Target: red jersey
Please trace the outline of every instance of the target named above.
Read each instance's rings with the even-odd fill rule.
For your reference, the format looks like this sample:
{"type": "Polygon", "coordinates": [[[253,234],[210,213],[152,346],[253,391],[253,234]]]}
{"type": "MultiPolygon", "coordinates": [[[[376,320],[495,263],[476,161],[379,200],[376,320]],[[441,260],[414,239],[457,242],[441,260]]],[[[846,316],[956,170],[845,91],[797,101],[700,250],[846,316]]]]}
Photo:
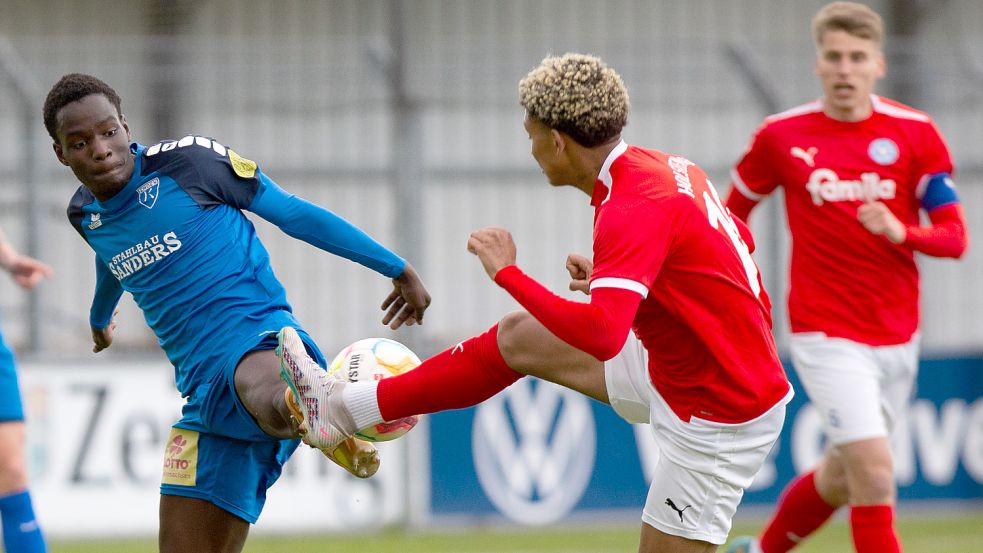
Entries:
{"type": "Polygon", "coordinates": [[[870,345],[893,345],[909,341],[919,326],[919,277],[911,246],[892,244],[886,237],[869,233],[857,219],[857,208],[866,201],[881,200],[904,225],[917,228],[924,184],[930,175],[953,171],[948,149],[930,116],[898,103],[872,95],[873,114],[861,122],[841,122],[826,116],[818,100],[767,118],[733,172],[734,189],[727,203],[737,216],[747,217],[737,205],[752,205],[779,186],[783,186],[788,223],[792,237],[791,276],[788,304],[792,332],[816,331],[870,345]]]}
{"type": "Polygon", "coordinates": [[[771,330],[770,305],[739,225],[727,213],[704,172],[685,158],[621,143],[608,157],[599,175],[591,202],[595,207],[592,288],[625,288],[643,295],[631,326],[649,354],[649,374],[654,385],[680,419],[687,421],[692,417],[727,423],[745,422],[759,416],[784,399],[791,390],[778,357],[771,330]]]}

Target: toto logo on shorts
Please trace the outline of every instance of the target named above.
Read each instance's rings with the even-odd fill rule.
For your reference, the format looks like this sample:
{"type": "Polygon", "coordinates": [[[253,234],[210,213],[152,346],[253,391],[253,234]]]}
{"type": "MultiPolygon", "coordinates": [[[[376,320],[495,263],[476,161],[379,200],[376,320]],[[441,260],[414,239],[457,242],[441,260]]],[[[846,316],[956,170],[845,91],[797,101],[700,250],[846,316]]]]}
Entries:
{"type": "Polygon", "coordinates": [[[476,410],[472,436],[474,461],[479,482],[490,500],[500,512],[515,522],[530,525],[545,525],[561,519],[579,502],[589,483],[594,464],[596,443],[595,424],[588,399],[578,393],[547,382],[522,379],[500,394],[480,405],[476,410]]]}

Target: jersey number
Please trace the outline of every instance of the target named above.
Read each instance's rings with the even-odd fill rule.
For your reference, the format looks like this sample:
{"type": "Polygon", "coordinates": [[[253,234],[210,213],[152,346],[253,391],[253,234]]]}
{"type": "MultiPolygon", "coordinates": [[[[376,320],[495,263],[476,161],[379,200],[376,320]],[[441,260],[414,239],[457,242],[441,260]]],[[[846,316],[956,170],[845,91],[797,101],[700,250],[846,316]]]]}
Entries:
{"type": "Polygon", "coordinates": [[[722,204],[712,184],[707,180],[707,190],[703,192],[703,198],[706,206],[709,222],[714,229],[719,229],[722,225],[725,232],[732,242],[742,262],[747,277],[752,290],[756,296],[760,296],[760,287],[757,267],[752,258],[748,247],[741,237],[740,233],[729,212],[722,204]]]}

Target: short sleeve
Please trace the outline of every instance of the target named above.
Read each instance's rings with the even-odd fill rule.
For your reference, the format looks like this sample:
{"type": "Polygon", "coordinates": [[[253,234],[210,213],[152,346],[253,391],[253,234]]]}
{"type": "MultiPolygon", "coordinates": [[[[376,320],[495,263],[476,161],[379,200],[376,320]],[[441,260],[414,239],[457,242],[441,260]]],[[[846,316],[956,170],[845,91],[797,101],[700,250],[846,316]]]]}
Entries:
{"type": "Polygon", "coordinates": [[[750,200],[758,202],[771,193],[779,184],[775,169],[775,162],[776,156],[771,143],[769,128],[767,123],[760,126],[753,136],[750,145],[733,169],[731,175],[735,190],[750,200]]]}
{"type": "Polygon", "coordinates": [[[918,158],[915,177],[916,181],[937,173],[953,174],[953,165],[948,147],[937,126],[931,120],[923,129],[918,152],[918,158]]]}
{"type": "Polygon", "coordinates": [[[679,210],[673,208],[678,198],[659,200],[632,198],[622,200],[602,206],[595,223],[594,238],[594,267],[591,277],[591,288],[602,287],[615,287],[635,290],[645,296],[655,280],[671,248],[673,237],[674,221],[679,210]]]}

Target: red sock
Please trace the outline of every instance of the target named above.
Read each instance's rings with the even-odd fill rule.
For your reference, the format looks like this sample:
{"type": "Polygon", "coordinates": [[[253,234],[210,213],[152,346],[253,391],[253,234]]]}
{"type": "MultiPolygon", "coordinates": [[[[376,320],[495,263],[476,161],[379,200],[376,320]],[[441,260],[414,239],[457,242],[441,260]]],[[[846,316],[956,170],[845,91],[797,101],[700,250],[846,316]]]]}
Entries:
{"type": "Polygon", "coordinates": [[[901,553],[902,549],[894,527],[894,509],[892,505],[864,505],[851,507],[850,519],[852,534],[856,553],[901,553]]]}
{"type": "Polygon", "coordinates": [[[765,553],[783,553],[790,550],[825,523],[835,511],[836,507],[829,505],[819,494],[815,485],[814,472],[810,471],[793,480],[783,491],[774,514],[760,537],[761,550],[765,553]]]}
{"type": "Polygon", "coordinates": [[[484,333],[469,339],[426,360],[419,366],[409,372],[379,381],[377,396],[380,413],[385,420],[394,420],[411,415],[431,413],[451,409],[458,409],[473,406],[493,396],[513,383],[523,376],[509,368],[502,357],[497,341],[498,324],[484,333]]]}

